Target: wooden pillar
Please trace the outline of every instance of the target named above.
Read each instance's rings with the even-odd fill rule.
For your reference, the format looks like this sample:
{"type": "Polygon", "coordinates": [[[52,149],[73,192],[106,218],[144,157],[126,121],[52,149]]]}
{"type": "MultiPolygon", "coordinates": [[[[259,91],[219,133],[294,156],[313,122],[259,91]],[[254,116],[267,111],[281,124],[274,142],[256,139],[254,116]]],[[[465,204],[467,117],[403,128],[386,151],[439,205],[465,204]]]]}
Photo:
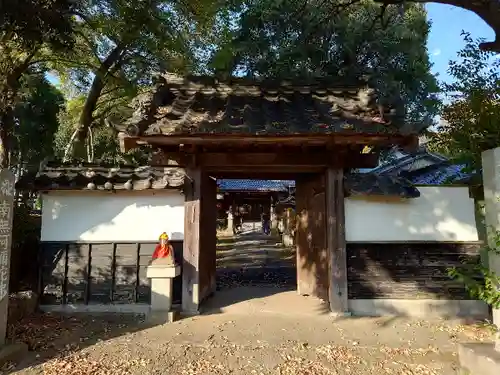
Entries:
{"type": "Polygon", "coordinates": [[[201,198],[200,247],[200,304],[215,292],[216,282],[216,212],[216,180],[212,178],[207,174],[202,172],[201,177],[201,198]]]}
{"type": "Polygon", "coordinates": [[[188,168],[186,171],[187,176],[191,182],[186,188],[185,195],[185,207],[184,230],[183,253],[182,282],[182,307],[183,313],[191,314],[195,314],[199,313],[200,293],[199,287],[200,247],[201,185],[202,176],[200,168],[188,168]]]}
{"type": "Polygon", "coordinates": [[[326,205],[327,225],[326,232],[329,267],[329,301],[331,313],[343,314],[348,312],[347,268],[346,259],[345,226],[344,194],[343,177],[343,170],[330,168],[326,171],[326,205]]]}
{"type": "Polygon", "coordinates": [[[216,181],[210,177],[199,168],[191,168],[186,171],[191,183],[185,192],[185,215],[183,257],[182,282],[182,309],[185,314],[197,314],[201,303],[215,291],[216,253],[216,181]]]}
{"type": "Polygon", "coordinates": [[[327,300],[329,279],[328,274],[328,264],[326,244],[326,237],[324,177],[322,173],[308,178],[297,179],[296,190],[297,226],[296,236],[297,256],[297,285],[298,293],[302,295],[312,295],[327,300]]]}

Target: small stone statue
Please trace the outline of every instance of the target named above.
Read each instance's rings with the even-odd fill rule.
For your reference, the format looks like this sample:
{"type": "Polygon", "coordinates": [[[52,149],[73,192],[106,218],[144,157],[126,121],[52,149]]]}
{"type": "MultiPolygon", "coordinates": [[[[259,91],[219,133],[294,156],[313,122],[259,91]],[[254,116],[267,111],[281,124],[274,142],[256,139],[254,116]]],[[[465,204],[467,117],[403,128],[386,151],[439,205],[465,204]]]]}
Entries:
{"type": "Polygon", "coordinates": [[[152,257],[152,261],[156,263],[157,260],[161,260],[161,264],[170,264],[175,265],[174,252],[172,245],[169,242],[169,236],[164,231],[159,238],[160,243],[156,247],[152,257]]]}

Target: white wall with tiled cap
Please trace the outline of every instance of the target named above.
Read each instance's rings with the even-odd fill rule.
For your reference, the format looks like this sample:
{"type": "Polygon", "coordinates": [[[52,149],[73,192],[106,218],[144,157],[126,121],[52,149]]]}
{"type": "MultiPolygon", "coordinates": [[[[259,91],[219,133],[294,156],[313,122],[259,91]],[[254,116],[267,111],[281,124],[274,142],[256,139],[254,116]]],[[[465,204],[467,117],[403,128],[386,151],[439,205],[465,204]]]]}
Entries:
{"type": "Polygon", "coordinates": [[[172,240],[184,240],[184,195],[179,191],[173,190],[166,194],[146,196],[120,196],[119,194],[94,196],[90,195],[58,195],[54,191],[49,195],[42,195],[42,218],[41,241],[62,241],[73,242],[77,241],[94,242],[127,242],[156,241],[162,232],[167,232],[172,240]]]}
{"type": "Polygon", "coordinates": [[[462,186],[450,187],[434,186],[418,186],[421,196],[417,198],[405,199],[369,196],[354,197],[345,199],[346,231],[346,242],[402,242],[411,241],[434,242],[471,242],[478,241],[478,233],[475,220],[474,201],[469,196],[469,188],[462,186]]]}

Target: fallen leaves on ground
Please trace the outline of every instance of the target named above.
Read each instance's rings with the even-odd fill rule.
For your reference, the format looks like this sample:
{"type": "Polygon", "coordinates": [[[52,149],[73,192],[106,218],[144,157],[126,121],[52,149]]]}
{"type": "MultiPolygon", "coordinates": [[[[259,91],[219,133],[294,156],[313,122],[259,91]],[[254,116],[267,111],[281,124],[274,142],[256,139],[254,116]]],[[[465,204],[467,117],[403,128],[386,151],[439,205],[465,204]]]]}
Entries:
{"type": "Polygon", "coordinates": [[[326,367],[322,364],[318,362],[299,357],[287,357],[284,362],[278,365],[275,369],[275,373],[281,375],[335,375],[336,373],[326,367]]]}
{"type": "Polygon", "coordinates": [[[316,352],[320,355],[324,356],[329,362],[334,362],[346,365],[360,364],[364,361],[349,348],[342,346],[337,346],[327,345],[325,346],[321,346],[316,349],[316,352]]]}
{"type": "Polygon", "coordinates": [[[143,359],[123,360],[115,360],[111,362],[93,360],[89,358],[88,354],[80,352],[67,352],[43,364],[43,375],[93,375],[97,374],[102,375],[130,375],[134,373],[133,369],[144,368],[148,365],[148,361],[143,359]]]}
{"type": "Polygon", "coordinates": [[[231,372],[227,368],[220,363],[214,363],[206,359],[201,358],[193,362],[188,363],[181,371],[181,375],[203,375],[207,374],[220,375],[228,374],[231,372]]]}
{"type": "Polygon", "coordinates": [[[494,325],[483,322],[475,322],[471,324],[459,324],[455,325],[445,324],[441,324],[436,327],[436,330],[445,332],[449,333],[453,337],[457,337],[459,334],[465,336],[470,339],[474,340],[481,341],[492,339],[494,335],[497,330],[494,325]]]}
{"type": "Polygon", "coordinates": [[[410,357],[411,356],[421,356],[433,353],[438,353],[439,350],[437,348],[430,346],[427,348],[418,348],[398,347],[400,348],[383,346],[378,349],[382,352],[387,355],[398,355],[410,357]]]}
{"type": "Polygon", "coordinates": [[[31,351],[45,350],[54,347],[56,339],[69,332],[74,332],[75,329],[82,329],[86,324],[86,322],[75,317],[69,317],[47,314],[36,314],[23,319],[8,327],[8,337],[14,341],[26,343],[31,351]]]}

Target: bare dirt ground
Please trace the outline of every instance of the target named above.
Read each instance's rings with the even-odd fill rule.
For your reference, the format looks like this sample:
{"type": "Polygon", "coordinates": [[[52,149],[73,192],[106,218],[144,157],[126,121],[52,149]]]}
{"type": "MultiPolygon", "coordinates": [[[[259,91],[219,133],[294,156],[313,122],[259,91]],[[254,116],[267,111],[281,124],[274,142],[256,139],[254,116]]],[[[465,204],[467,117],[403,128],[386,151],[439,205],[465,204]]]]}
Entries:
{"type": "Polygon", "coordinates": [[[74,318],[46,315],[21,322],[14,327],[16,340],[27,342],[32,350],[21,363],[10,363],[3,367],[2,374],[88,375],[93,374],[180,374],[184,375],[221,374],[343,375],[348,374],[457,374],[456,344],[465,341],[490,341],[493,331],[486,326],[478,324],[464,324],[457,321],[439,321],[429,322],[399,318],[349,318],[335,319],[325,314],[310,316],[287,314],[283,315],[258,312],[244,314],[235,312],[200,316],[184,319],[174,323],[161,325],[132,316],[110,317],[102,316],[74,318]]]}

